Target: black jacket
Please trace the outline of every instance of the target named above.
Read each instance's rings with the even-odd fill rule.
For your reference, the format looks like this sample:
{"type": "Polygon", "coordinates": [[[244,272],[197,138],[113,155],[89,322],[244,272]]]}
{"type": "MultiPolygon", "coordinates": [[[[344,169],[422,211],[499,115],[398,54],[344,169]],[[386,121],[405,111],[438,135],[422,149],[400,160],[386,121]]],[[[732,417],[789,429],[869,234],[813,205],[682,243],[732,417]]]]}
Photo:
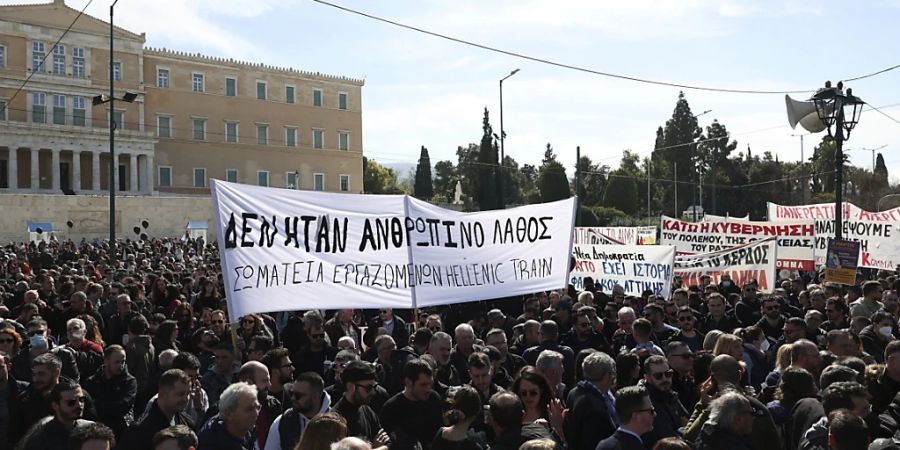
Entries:
{"type": "Polygon", "coordinates": [[[689,415],[687,411],[681,403],[676,393],[671,391],[665,392],[656,389],[653,385],[642,380],[640,384],[644,386],[647,390],[652,404],[656,412],[652,431],[643,435],[642,438],[647,448],[652,448],[655,443],[661,439],[667,437],[680,437],[682,433],[678,430],[689,415]]]}
{"type": "MultiPolygon", "coordinates": [[[[67,429],[62,423],[58,421],[53,416],[49,416],[42,419],[31,428],[21,442],[20,450],[69,450],[68,441],[72,431],[67,429]]],[[[75,424],[75,429],[92,424],[93,422],[86,420],[78,419],[75,424]]]]}
{"type": "Polygon", "coordinates": [[[5,435],[0,435],[0,448],[12,448],[16,442],[20,439],[26,430],[23,425],[24,419],[24,408],[20,399],[22,394],[28,387],[27,383],[10,379],[8,385],[6,403],[8,407],[8,420],[6,424],[6,431],[5,435]]]}
{"type": "MultiPolygon", "coordinates": [[[[62,363],[61,375],[76,382],[80,381],[80,375],[73,350],[65,346],[54,346],[50,344],[51,346],[49,351],[58,357],[62,363]]],[[[31,364],[34,359],[30,351],[30,347],[25,346],[21,349],[17,355],[13,358],[12,365],[13,370],[12,374],[15,379],[20,381],[31,382],[32,380],[31,364]]]]}
{"type": "Polygon", "coordinates": [[[874,325],[869,325],[862,329],[859,335],[860,340],[863,346],[864,351],[872,356],[876,361],[876,362],[881,364],[885,363],[884,354],[886,348],[889,340],[883,339],[879,334],[874,325]]]}
{"type": "Polygon", "coordinates": [[[645,448],[642,442],[635,436],[617,429],[616,432],[611,436],[603,440],[597,445],[596,450],[644,450],[645,448]]]}
{"type": "MultiPolygon", "coordinates": [[[[170,420],[163,413],[158,406],[155,400],[147,412],[140,417],[122,436],[121,442],[116,447],[121,449],[136,450],[152,450],[152,443],[153,437],[157,432],[170,426],[170,420]]],[[[178,412],[174,418],[176,424],[182,424],[194,429],[194,424],[189,417],[182,412],[178,412]]]]}
{"type": "Polygon", "coordinates": [[[208,421],[201,430],[197,437],[199,441],[197,450],[249,450],[254,448],[254,440],[253,433],[249,433],[241,439],[228,432],[221,416],[215,416],[208,421]]]}
{"type": "Polygon", "coordinates": [[[94,401],[98,421],[103,423],[110,427],[118,436],[134,422],[134,414],[133,410],[137,386],[136,379],[125,371],[120,375],[111,379],[107,379],[102,368],[82,383],[82,387],[90,393],[94,401]]]}
{"type": "Polygon", "coordinates": [[[346,400],[346,397],[341,397],[339,401],[333,406],[332,411],[340,415],[346,419],[347,423],[347,436],[354,437],[358,437],[370,441],[374,441],[379,429],[381,428],[379,419],[375,412],[367,405],[356,406],[346,400]]]}
{"type": "Polygon", "coordinates": [[[565,432],[568,448],[572,450],[593,450],[600,441],[612,435],[616,429],[616,425],[613,420],[606,401],[598,389],[591,386],[586,386],[587,381],[580,381],[569,394],[567,401],[569,410],[565,417],[565,432]]]}
{"type": "Polygon", "coordinates": [[[750,450],[748,437],[739,435],[720,426],[708,422],[703,425],[699,438],[695,444],[695,450],[750,450]]]}
{"type": "MultiPolygon", "coordinates": [[[[398,316],[394,314],[394,320],[393,329],[390,334],[398,348],[403,347],[409,344],[409,333],[406,322],[398,316]]],[[[378,329],[384,326],[384,323],[380,316],[375,316],[369,323],[368,328],[363,338],[364,343],[368,347],[373,347],[378,329]]],[[[332,345],[338,344],[333,341],[332,345]]]]}

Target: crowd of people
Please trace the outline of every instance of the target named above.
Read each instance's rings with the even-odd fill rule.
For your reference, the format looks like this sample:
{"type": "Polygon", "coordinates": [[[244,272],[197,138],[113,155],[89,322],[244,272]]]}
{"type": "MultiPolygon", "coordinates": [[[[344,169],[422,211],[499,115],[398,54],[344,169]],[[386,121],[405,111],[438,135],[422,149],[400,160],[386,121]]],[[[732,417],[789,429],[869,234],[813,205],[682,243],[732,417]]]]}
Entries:
{"type": "Polygon", "coordinates": [[[0,448],[32,450],[373,450],[562,450],[663,449],[831,450],[900,449],[900,313],[898,272],[866,271],[854,287],[825,282],[819,272],[794,273],[765,295],[754,281],[738,287],[726,274],[715,285],[708,276],[688,287],[675,278],[670,295],[627,296],[621,286],[605,293],[586,278],[582,292],[571,288],[523,296],[411,311],[377,310],[314,310],[250,314],[230,324],[216,245],[193,240],[154,239],[120,242],[114,259],[106,242],[11,243],[0,250],[0,448]]]}

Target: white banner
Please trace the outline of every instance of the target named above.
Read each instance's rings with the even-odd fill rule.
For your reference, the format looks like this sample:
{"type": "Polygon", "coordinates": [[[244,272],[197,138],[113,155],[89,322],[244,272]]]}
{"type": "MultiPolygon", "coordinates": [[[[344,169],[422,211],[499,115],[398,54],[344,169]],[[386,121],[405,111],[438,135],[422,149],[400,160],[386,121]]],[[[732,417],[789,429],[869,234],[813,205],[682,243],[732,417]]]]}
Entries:
{"type": "MultiPolygon", "coordinates": [[[[842,239],[860,242],[859,267],[893,270],[900,264],[900,221],[888,222],[853,220],[843,220],[842,225],[842,239]]],[[[817,267],[824,265],[827,252],[828,241],[835,238],[834,225],[834,220],[819,220],[815,222],[816,231],[815,244],[815,254],[817,267]]]]}
{"type": "Polygon", "coordinates": [[[614,286],[618,284],[624,288],[626,295],[641,296],[645,289],[669,299],[673,270],[675,248],[671,246],[657,246],[591,245],[574,245],[575,266],[570,276],[570,282],[577,289],[582,289],[584,277],[593,277],[594,284],[606,292],[612,292],[614,286]]]}
{"type": "Polygon", "coordinates": [[[217,233],[230,318],[234,320],[249,313],[310,309],[370,308],[409,308],[512,296],[566,287],[575,211],[575,198],[505,210],[467,213],[448,210],[405,196],[340,194],[260,187],[212,180],[212,199],[218,227],[217,233]]]}
{"type": "Polygon", "coordinates": [[[691,223],[664,216],[661,219],[661,245],[675,245],[677,255],[685,255],[714,252],[777,236],[778,254],[777,268],[781,269],[810,271],[815,269],[815,258],[813,248],[815,244],[815,225],[813,221],[753,222],[733,219],[720,222],[709,222],[691,223]]]}
{"type": "Polygon", "coordinates": [[[656,227],[652,226],[646,226],[642,227],[576,227],[574,230],[574,244],[606,244],[629,245],[654,245],[656,242],[656,227]]]}
{"type": "MultiPolygon", "coordinates": [[[[816,204],[810,205],[788,206],[767,202],[768,215],[769,221],[798,220],[834,220],[835,203],[816,204]]],[[[865,210],[849,202],[844,202],[842,207],[843,219],[848,220],[857,220],[877,222],[892,222],[900,224],[900,207],[880,212],[873,212],[865,210]]]]}
{"type": "Polygon", "coordinates": [[[776,262],[778,249],[776,239],[771,237],[744,245],[716,252],[693,255],[675,256],[675,276],[682,277],[682,282],[685,287],[695,284],[699,285],[701,275],[709,275],[713,284],[718,284],[723,273],[729,274],[733,282],[738,286],[757,280],[759,292],[770,293],[776,288],[776,262]]]}
{"type": "Polygon", "coordinates": [[[726,216],[722,216],[710,214],[706,214],[700,221],[707,222],[711,222],[730,221],[728,220],[737,221],[749,221],[749,215],[745,215],[744,217],[726,216]]]}

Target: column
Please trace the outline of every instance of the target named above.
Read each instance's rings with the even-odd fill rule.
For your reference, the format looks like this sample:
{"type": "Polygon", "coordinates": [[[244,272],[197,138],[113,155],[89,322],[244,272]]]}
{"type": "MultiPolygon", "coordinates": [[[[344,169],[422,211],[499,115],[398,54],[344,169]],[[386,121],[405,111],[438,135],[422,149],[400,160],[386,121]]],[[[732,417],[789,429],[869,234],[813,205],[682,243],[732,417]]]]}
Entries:
{"type": "Polygon", "coordinates": [[[145,156],[146,164],[145,163],[146,170],[145,183],[144,188],[149,196],[153,194],[155,183],[155,177],[154,158],[153,154],[149,154],[145,156]]]}
{"type": "Polygon", "coordinates": [[[17,163],[17,155],[18,147],[14,144],[9,146],[8,161],[8,168],[9,172],[8,177],[9,189],[18,189],[18,181],[17,176],[18,172],[17,163]]]}
{"type": "Polygon", "coordinates": [[[30,148],[31,156],[31,177],[30,190],[37,191],[40,187],[40,179],[39,156],[40,148],[30,148]]]}
{"type": "Polygon", "coordinates": [[[81,162],[80,158],[81,150],[72,150],[72,190],[77,192],[81,190],[81,162]]]}
{"type": "Polygon", "coordinates": [[[100,152],[96,150],[91,152],[92,156],[92,190],[96,192],[100,192],[100,152]]]}
{"type": "Polygon", "coordinates": [[[60,190],[60,149],[51,149],[52,156],[51,161],[51,172],[50,174],[52,182],[52,189],[55,193],[60,190]]]}
{"type": "Polygon", "coordinates": [[[138,156],[135,152],[130,154],[130,172],[129,187],[129,191],[133,192],[137,192],[139,190],[138,185],[138,156]]]}

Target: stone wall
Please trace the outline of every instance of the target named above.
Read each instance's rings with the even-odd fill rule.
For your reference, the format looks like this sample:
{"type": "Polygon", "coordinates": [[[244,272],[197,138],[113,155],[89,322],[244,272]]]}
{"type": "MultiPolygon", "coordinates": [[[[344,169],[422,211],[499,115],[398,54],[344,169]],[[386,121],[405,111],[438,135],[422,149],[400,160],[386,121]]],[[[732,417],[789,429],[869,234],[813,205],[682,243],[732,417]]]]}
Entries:
{"type": "MultiPolygon", "coordinates": [[[[25,194],[0,195],[0,242],[28,240],[27,223],[32,222],[50,222],[57,238],[77,240],[98,238],[106,240],[109,236],[109,196],[25,194]]],[[[122,239],[136,239],[142,234],[152,237],[182,237],[188,221],[206,221],[209,227],[207,241],[215,239],[215,228],[211,200],[209,196],[174,197],[116,196],[116,237],[122,239]]]]}

